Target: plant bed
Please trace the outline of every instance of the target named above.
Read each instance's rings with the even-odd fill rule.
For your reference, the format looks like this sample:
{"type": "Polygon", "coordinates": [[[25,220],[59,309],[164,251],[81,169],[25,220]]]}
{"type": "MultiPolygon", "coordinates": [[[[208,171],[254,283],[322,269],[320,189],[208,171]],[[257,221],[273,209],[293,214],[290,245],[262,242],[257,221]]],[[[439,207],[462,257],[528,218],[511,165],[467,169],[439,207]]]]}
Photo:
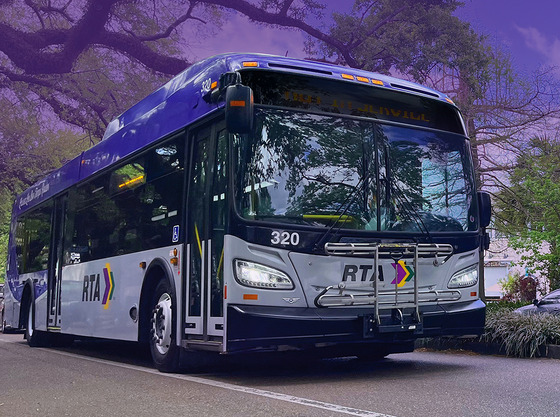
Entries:
{"type": "Polygon", "coordinates": [[[487,312],[485,333],[478,338],[463,339],[459,338],[447,338],[443,337],[437,338],[421,339],[417,341],[416,347],[438,350],[467,350],[483,354],[497,354],[518,357],[544,357],[560,359],[560,316],[544,314],[538,315],[522,315],[514,312],[506,306],[502,308],[490,307],[487,312]]]}

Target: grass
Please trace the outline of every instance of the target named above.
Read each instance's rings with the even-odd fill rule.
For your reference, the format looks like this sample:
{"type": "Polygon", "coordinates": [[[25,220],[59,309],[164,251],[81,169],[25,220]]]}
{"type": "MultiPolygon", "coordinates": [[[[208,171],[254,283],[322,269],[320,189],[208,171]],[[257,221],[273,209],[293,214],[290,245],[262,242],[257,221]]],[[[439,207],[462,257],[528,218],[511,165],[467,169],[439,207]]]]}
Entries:
{"type": "Polygon", "coordinates": [[[540,356],[542,347],[547,344],[560,344],[560,316],[546,314],[534,315],[521,315],[512,311],[519,306],[510,303],[503,303],[502,305],[494,306],[490,303],[487,310],[485,334],[481,338],[483,342],[498,343],[504,348],[506,355],[510,356],[525,357],[531,357],[540,356]]]}

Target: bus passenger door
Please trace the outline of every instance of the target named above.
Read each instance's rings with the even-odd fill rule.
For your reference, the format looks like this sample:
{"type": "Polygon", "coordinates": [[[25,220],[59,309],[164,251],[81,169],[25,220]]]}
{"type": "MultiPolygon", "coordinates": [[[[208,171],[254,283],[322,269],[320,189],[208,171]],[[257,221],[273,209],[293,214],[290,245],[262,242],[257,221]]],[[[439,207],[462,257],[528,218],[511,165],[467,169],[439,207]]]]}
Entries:
{"type": "Polygon", "coordinates": [[[62,275],[64,227],[68,196],[64,195],[55,200],[54,214],[52,234],[52,242],[49,262],[48,283],[48,330],[60,330],[61,324],[61,283],[62,275]]]}
{"type": "Polygon", "coordinates": [[[219,342],[223,336],[224,319],[223,314],[224,295],[223,278],[223,248],[227,211],[227,136],[224,124],[217,124],[199,129],[191,134],[192,149],[187,208],[187,223],[188,229],[187,252],[186,318],[185,323],[185,332],[191,340],[197,340],[219,342]]]}

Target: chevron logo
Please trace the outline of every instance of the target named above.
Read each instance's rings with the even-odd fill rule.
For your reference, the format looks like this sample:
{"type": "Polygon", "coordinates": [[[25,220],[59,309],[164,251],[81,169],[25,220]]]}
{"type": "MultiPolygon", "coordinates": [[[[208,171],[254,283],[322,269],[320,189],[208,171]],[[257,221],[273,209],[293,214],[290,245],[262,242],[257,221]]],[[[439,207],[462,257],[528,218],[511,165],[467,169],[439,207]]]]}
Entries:
{"type": "Polygon", "coordinates": [[[393,268],[397,271],[397,275],[395,279],[390,283],[397,286],[398,287],[402,287],[408,282],[416,275],[412,266],[407,266],[404,260],[400,260],[396,263],[392,263],[393,268]]]}
{"type": "Polygon", "coordinates": [[[105,281],[106,287],[105,285],[105,290],[102,302],[104,309],[109,309],[109,301],[112,299],[115,285],[114,282],[114,277],[109,263],[108,262],[103,270],[105,281]]]}

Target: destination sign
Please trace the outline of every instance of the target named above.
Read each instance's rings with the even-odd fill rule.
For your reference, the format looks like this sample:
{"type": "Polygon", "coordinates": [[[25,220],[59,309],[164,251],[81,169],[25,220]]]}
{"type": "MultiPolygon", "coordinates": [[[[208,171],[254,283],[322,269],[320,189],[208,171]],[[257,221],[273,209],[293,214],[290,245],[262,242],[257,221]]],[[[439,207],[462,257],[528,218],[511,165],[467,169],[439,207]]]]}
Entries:
{"type": "Polygon", "coordinates": [[[300,76],[291,74],[263,71],[250,71],[242,73],[243,83],[253,88],[255,104],[260,104],[300,109],[304,110],[349,115],[403,123],[457,133],[464,134],[463,127],[457,110],[452,106],[439,100],[371,85],[365,85],[354,82],[317,77],[300,76]]]}

